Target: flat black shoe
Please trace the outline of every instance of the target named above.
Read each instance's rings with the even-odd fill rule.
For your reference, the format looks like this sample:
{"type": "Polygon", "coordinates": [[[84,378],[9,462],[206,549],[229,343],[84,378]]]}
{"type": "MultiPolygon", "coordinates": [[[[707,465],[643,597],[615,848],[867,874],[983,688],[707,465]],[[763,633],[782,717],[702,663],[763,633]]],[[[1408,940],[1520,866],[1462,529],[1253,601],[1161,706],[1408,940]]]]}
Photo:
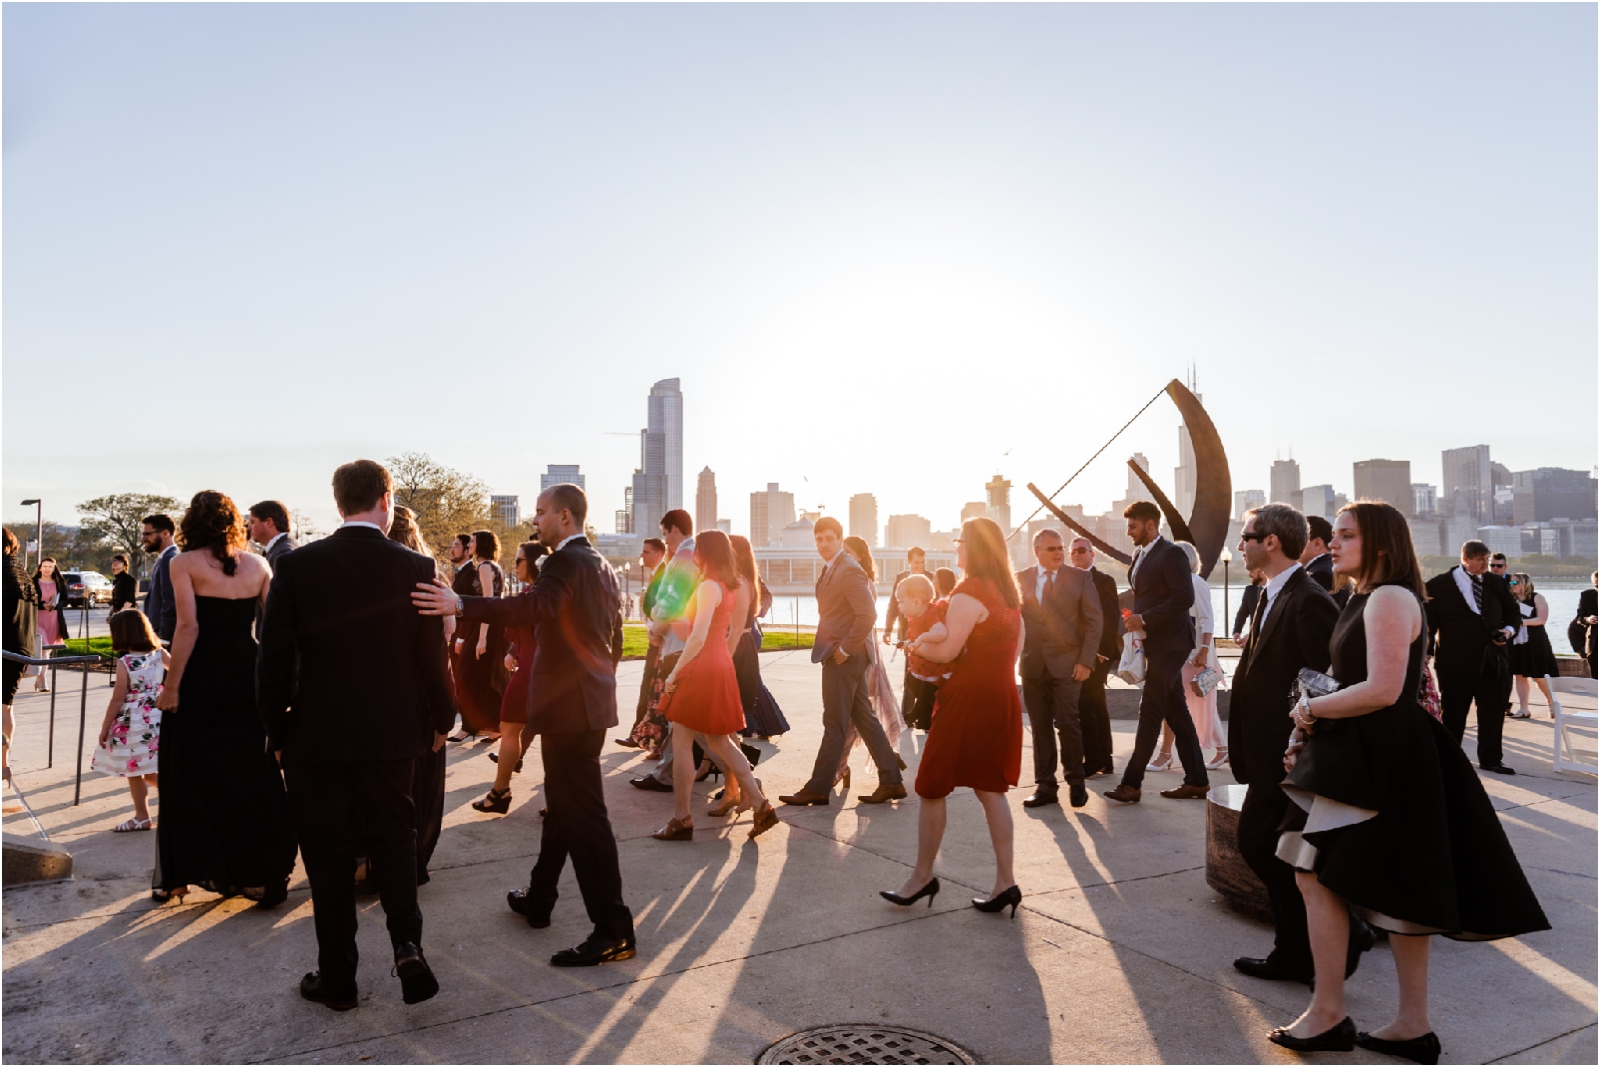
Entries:
{"type": "MultiPolygon", "coordinates": [[[[519,757],[513,769],[513,773],[521,773],[523,769],[523,758],[519,757]]],[[[498,752],[492,752],[488,754],[491,761],[498,764],[498,752]]]]}
{"type": "Polygon", "coordinates": [[[1504,775],[1515,775],[1517,771],[1502,763],[1494,764],[1480,764],[1481,769],[1487,771],[1504,775]]]}
{"type": "Polygon", "coordinates": [[[313,971],[303,977],[299,988],[300,994],[304,999],[323,1004],[334,1011],[346,1011],[358,1006],[358,993],[353,979],[348,985],[334,986],[323,979],[319,972],[313,971]]]}
{"type": "Polygon", "coordinates": [[[1024,799],[1023,804],[1024,808],[1036,808],[1060,803],[1057,794],[1037,791],[1024,799]]]}
{"type": "Polygon", "coordinates": [[[1235,969],[1246,975],[1266,980],[1298,982],[1310,985],[1313,977],[1310,973],[1303,974],[1290,971],[1274,963],[1268,958],[1239,957],[1233,963],[1235,969]]]}
{"type": "Polygon", "coordinates": [[[272,910],[286,901],[288,896],[288,881],[286,877],[281,883],[268,888],[264,895],[255,902],[254,907],[260,910],[272,910]]]}
{"type": "Polygon", "coordinates": [[[630,959],[636,955],[635,939],[631,935],[622,939],[608,939],[593,935],[578,946],[555,953],[550,960],[553,966],[566,967],[596,966],[602,963],[630,959]]]}
{"type": "Polygon", "coordinates": [[[528,889],[517,889],[507,893],[507,904],[512,911],[524,917],[530,927],[537,929],[548,928],[551,923],[551,915],[558,897],[540,898],[533,897],[528,889]]]}
{"type": "Polygon", "coordinates": [[[637,778],[629,779],[631,785],[642,790],[661,792],[673,792],[673,786],[661,782],[652,775],[648,775],[637,778]]]}
{"type": "Polygon", "coordinates": [[[393,973],[401,979],[404,1004],[414,1004],[430,999],[438,993],[439,985],[419,946],[411,942],[406,942],[395,948],[395,965],[393,973]]]}
{"type": "Polygon", "coordinates": [[[1013,921],[1022,896],[1018,886],[1014,885],[995,897],[985,900],[978,898],[972,898],[972,906],[977,910],[987,913],[994,913],[1003,911],[1008,905],[1011,909],[1011,917],[1013,921]]]}
{"type": "Polygon", "coordinates": [[[1290,1034],[1287,1028],[1276,1028],[1268,1033],[1268,1039],[1274,1043],[1296,1052],[1350,1051],[1354,1049],[1356,1033],[1352,1019],[1348,1016],[1330,1029],[1307,1038],[1299,1038],[1290,1034]]]}
{"type": "Polygon", "coordinates": [[[746,744],[741,743],[739,747],[741,752],[750,764],[752,769],[756,767],[762,757],[762,752],[758,749],[746,744]]]}
{"type": "Polygon", "coordinates": [[[928,900],[928,906],[931,908],[940,889],[939,879],[935,876],[919,890],[908,897],[902,896],[897,891],[880,891],[880,896],[884,899],[899,906],[909,906],[926,896],[928,900]]]}
{"type": "Polygon", "coordinates": [[[1436,1064],[1442,1051],[1441,1045],[1435,1033],[1430,1032],[1419,1037],[1402,1041],[1396,1041],[1376,1038],[1365,1032],[1355,1034],[1354,1043],[1363,1048],[1421,1064],[1436,1064]]]}
{"type": "Polygon", "coordinates": [[[1084,807],[1088,801],[1088,792],[1086,787],[1082,782],[1070,784],[1069,789],[1069,802],[1071,807],[1076,808],[1084,807]]]}

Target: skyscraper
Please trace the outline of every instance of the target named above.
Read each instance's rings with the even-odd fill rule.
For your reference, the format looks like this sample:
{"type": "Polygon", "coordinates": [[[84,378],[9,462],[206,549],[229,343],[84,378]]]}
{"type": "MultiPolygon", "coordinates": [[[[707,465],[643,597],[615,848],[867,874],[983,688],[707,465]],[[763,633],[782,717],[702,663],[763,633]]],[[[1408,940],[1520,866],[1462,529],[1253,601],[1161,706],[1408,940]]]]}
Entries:
{"type": "Polygon", "coordinates": [[[520,514],[519,495],[491,495],[490,500],[491,515],[506,528],[513,528],[520,524],[521,519],[520,514]]]}
{"type": "Polygon", "coordinates": [[[1337,512],[1335,492],[1331,483],[1307,487],[1302,490],[1300,509],[1307,517],[1318,516],[1331,521],[1337,512]]]}
{"type": "Polygon", "coordinates": [[[1439,489],[1440,503],[1449,502],[1455,505],[1455,495],[1459,489],[1466,513],[1464,517],[1486,522],[1492,509],[1493,491],[1490,452],[1489,445],[1477,445],[1463,448],[1444,450],[1442,454],[1442,477],[1439,489]]]}
{"type": "Polygon", "coordinates": [[[1373,500],[1389,503],[1408,517],[1413,514],[1414,502],[1409,461],[1398,461],[1382,459],[1355,462],[1353,469],[1354,495],[1357,500],[1373,500]]]}
{"type": "Polygon", "coordinates": [[[987,516],[998,524],[1003,535],[1010,534],[1011,527],[1010,490],[1013,484],[998,473],[985,484],[987,503],[987,516]]]}
{"type": "Polygon", "coordinates": [[[707,466],[699,473],[696,496],[695,527],[696,532],[716,529],[718,505],[714,472],[707,466]]]}
{"type": "Polygon", "coordinates": [[[682,453],[683,410],[678,378],[656,382],[649,394],[647,427],[641,430],[641,461],[632,478],[632,532],[655,531],[666,511],[682,507],[683,486],[682,453]]]}
{"type": "MultiPolygon", "coordinates": [[[[1188,428],[1181,422],[1178,429],[1179,441],[1179,465],[1175,469],[1173,502],[1178,512],[1186,521],[1192,515],[1197,489],[1198,465],[1188,428]]],[[[1191,391],[1196,384],[1191,377],[1191,391]]],[[[1196,393],[1196,400],[1201,399],[1200,394],[1196,393]]]]}
{"type": "Polygon", "coordinates": [[[875,496],[869,493],[860,493],[851,497],[849,503],[849,534],[863,538],[870,547],[878,547],[879,533],[877,515],[877,505],[875,496]]]}
{"type": "Polygon", "coordinates": [[[1289,504],[1298,508],[1301,489],[1299,464],[1292,458],[1288,460],[1276,460],[1271,468],[1269,502],[1289,504]]]}
{"type": "Polygon", "coordinates": [[[1548,467],[1512,473],[1514,521],[1518,523],[1545,522],[1557,519],[1581,520],[1596,518],[1596,480],[1584,471],[1548,467]]]}
{"type": "Polygon", "coordinates": [[[584,477],[580,471],[579,465],[564,465],[548,464],[546,473],[541,475],[541,492],[559,484],[573,484],[582,489],[586,488],[584,477]]]}
{"type": "Polygon", "coordinates": [[[931,539],[931,524],[928,519],[916,514],[890,515],[886,528],[887,547],[906,549],[913,547],[928,547],[931,539]]]}
{"type": "Polygon", "coordinates": [[[1261,507],[1267,503],[1266,495],[1264,491],[1257,489],[1236,491],[1234,495],[1234,514],[1233,518],[1237,521],[1242,521],[1245,513],[1250,510],[1261,507]]]}
{"type": "Polygon", "coordinates": [[[750,538],[753,546],[758,547],[777,543],[782,530],[795,521],[794,497],[792,493],[780,491],[778,483],[768,483],[766,490],[750,493],[750,538]]]}

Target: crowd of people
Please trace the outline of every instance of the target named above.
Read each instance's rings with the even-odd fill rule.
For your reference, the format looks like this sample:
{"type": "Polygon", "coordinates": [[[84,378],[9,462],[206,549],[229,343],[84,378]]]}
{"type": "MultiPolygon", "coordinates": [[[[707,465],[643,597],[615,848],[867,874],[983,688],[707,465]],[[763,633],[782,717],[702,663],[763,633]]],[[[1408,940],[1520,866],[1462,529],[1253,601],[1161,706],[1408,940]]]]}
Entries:
{"type": "MultiPolygon", "coordinates": [[[[1106,688],[1112,669],[1140,677],[1139,725],[1112,802],[1140,803],[1145,774],[1180,764],[1184,780],[1162,798],[1202,799],[1223,765],[1247,788],[1238,826],[1239,851],[1269,890],[1276,942],[1269,955],[1234,960],[1246,975],[1314,985],[1310,1007],[1270,1039],[1296,1051],[1366,1047],[1427,1063],[1440,1054],[1427,1012],[1428,935],[1480,941],[1549,927],[1461,744],[1470,708],[1477,707],[1479,769],[1505,775],[1500,726],[1555,669],[1545,599],[1476,540],[1463,545],[1460,565],[1424,584],[1403,515],[1387,504],[1359,501],[1328,522],[1274,502],[1247,513],[1238,547],[1253,580],[1232,630],[1243,651],[1231,681],[1228,732],[1218,716],[1217,629],[1195,546],[1165,537],[1156,505],[1137,501],[1124,514],[1134,551],[1126,593],[1099,567],[1093,540],[1042,530],[1031,543],[1037,565],[1014,573],[1002,529],[985,517],[963,523],[954,571],[928,572],[920,549],[894,578],[880,642],[906,654],[898,697],[879,647],[875,568],[869,548],[829,516],[816,521],[818,623],[810,656],[820,669],[822,735],[808,779],[774,803],[749,740],[779,737],[790,725],[760,675],[761,620],[772,603],[746,538],[695,529],[687,512],[671,510],[643,546],[648,651],[631,729],[614,741],[655,765],[630,784],[673,796],[657,841],[693,842],[697,820],[749,816],[749,840],[771,831],[782,807],[828,806],[861,745],[878,773],[863,805],[907,799],[901,732],[927,731],[915,774],[917,858],[905,881],[879,895],[900,907],[938,896],[937,862],[952,792],[970,788],[983,811],[995,857],[992,888],[973,908],[1017,914],[1010,790],[1021,782],[1024,729],[1032,733],[1032,789],[1023,807],[1088,804],[1088,780],[1115,773],[1106,688]],[[1385,1028],[1359,1033],[1345,1013],[1342,987],[1380,931],[1389,937],[1401,979],[1396,1016],[1385,1028]],[[693,811],[692,784],[716,774],[723,785],[703,814],[693,811]]],[[[134,812],[116,831],[156,830],[155,900],[179,899],[196,886],[272,908],[285,901],[297,849],[310,883],[320,960],[300,992],[339,1011],[356,1004],[355,892],[358,863],[386,912],[404,1001],[414,1004],[439,990],[424,954],[418,894],[443,820],[446,744],[498,741],[494,785],[472,808],[504,815],[532,738],[540,738],[545,803],[537,864],[506,902],[534,928],[548,927],[569,857],[594,931],[551,963],[583,967],[633,957],[637,945],[602,787],[601,750],[618,721],[615,672],[623,650],[623,603],[616,574],[583,536],[588,501],[576,485],[551,486],[535,504],[536,538],[516,547],[512,596],[493,532],[461,533],[437,563],[382,465],[363,459],[337,469],[332,488],[343,523],[330,537],[297,547],[282,503],[265,501],[242,514],[222,492],[196,493],[183,517],[148,516],[142,536],[155,565],[143,611],[126,604],[109,617],[117,671],[93,765],[128,781],[134,812]]],[[[29,578],[6,530],[7,648],[29,651],[59,637],[60,582],[49,559],[29,578]]],[[[1593,590],[1573,625],[1593,657],[1593,590]]],[[[6,662],[6,745],[20,670],[6,662]]]]}

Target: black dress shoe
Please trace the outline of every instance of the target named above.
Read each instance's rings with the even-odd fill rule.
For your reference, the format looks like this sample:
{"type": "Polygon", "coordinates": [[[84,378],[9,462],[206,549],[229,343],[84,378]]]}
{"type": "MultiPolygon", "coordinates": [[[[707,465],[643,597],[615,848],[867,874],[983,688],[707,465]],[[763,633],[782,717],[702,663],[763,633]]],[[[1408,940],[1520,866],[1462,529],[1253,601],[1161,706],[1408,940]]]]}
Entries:
{"type": "Polygon", "coordinates": [[[1274,963],[1268,958],[1239,957],[1233,963],[1236,970],[1250,976],[1267,980],[1300,982],[1310,986],[1313,976],[1310,972],[1304,973],[1290,971],[1274,963]]]}
{"type": "Polygon", "coordinates": [[[1060,803],[1057,794],[1040,791],[1036,791],[1023,801],[1023,807],[1028,808],[1036,808],[1060,803]]]}
{"type": "Polygon", "coordinates": [[[524,917],[530,927],[537,929],[548,928],[551,923],[551,917],[558,895],[546,898],[532,896],[530,889],[517,889],[507,892],[507,906],[514,912],[524,917]]]}
{"type": "Polygon", "coordinates": [[[1493,764],[1480,764],[1481,769],[1487,771],[1504,775],[1516,775],[1516,771],[1502,763],[1497,763],[1493,764]]]}
{"type": "Polygon", "coordinates": [[[619,939],[604,938],[592,934],[587,940],[575,947],[558,952],[551,957],[552,965],[564,967],[596,966],[602,963],[629,959],[636,955],[635,939],[632,935],[619,939]]]}
{"type": "Polygon", "coordinates": [[[286,901],[288,896],[288,881],[286,877],[282,882],[267,889],[263,896],[255,902],[254,907],[260,910],[270,910],[280,905],[286,901]]]}
{"type": "Polygon", "coordinates": [[[1349,1051],[1354,1049],[1356,1032],[1352,1020],[1348,1016],[1332,1028],[1307,1038],[1295,1037],[1282,1027],[1270,1031],[1268,1037],[1274,1043],[1296,1052],[1349,1051]]]}
{"type": "Polygon", "coordinates": [[[652,775],[647,775],[630,779],[630,784],[635,787],[646,791],[667,792],[673,792],[673,785],[664,784],[652,775]]]}
{"type": "Polygon", "coordinates": [[[1376,1038],[1365,1032],[1358,1032],[1354,1040],[1356,1045],[1366,1049],[1421,1064],[1437,1064],[1442,1049],[1436,1034],[1431,1031],[1419,1037],[1402,1041],[1395,1041],[1376,1038]]]}
{"type": "Polygon", "coordinates": [[[357,1006],[358,998],[357,989],[353,979],[346,983],[335,984],[324,980],[319,972],[310,972],[303,977],[300,986],[300,994],[304,999],[323,1004],[334,1011],[347,1011],[357,1006]]]}
{"type": "Polygon", "coordinates": [[[403,1000],[405,1004],[414,1004],[430,999],[438,993],[439,985],[419,946],[411,942],[406,942],[395,948],[395,965],[393,973],[401,979],[403,1000]]]}
{"type": "Polygon", "coordinates": [[[1069,783],[1069,802],[1072,808],[1080,808],[1086,805],[1088,801],[1088,792],[1085,783],[1069,783]]]}

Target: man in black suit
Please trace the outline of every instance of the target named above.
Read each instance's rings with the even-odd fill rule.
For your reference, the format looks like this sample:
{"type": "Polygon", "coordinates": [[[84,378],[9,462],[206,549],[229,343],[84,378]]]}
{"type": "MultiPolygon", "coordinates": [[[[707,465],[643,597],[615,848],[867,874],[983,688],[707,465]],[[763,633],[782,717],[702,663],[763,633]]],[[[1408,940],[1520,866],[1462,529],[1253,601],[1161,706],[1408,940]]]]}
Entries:
{"type": "Polygon", "coordinates": [[[1326,591],[1332,593],[1334,584],[1333,561],[1328,547],[1333,535],[1331,522],[1322,515],[1304,517],[1308,527],[1308,538],[1299,559],[1307,574],[1326,591]]]}
{"type": "Polygon", "coordinates": [[[291,536],[291,521],[286,507],[281,501],[267,500],[252,506],[248,514],[248,529],[251,540],[260,547],[268,563],[275,569],[280,559],[299,547],[291,536]]]}
{"type": "Polygon", "coordinates": [[[392,515],[392,480],[384,467],[367,459],[341,465],[332,478],[335,500],[344,522],[334,534],[281,557],[271,585],[263,619],[258,675],[259,704],[269,746],[278,754],[311,890],[320,967],[301,981],[301,995],[340,1011],[356,1005],[355,859],[359,841],[372,860],[406,1004],[431,998],[439,987],[421,951],[422,915],[418,904],[415,816],[411,792],[414,763],[431,746],[437,752],[456,711],[446,668],[441,624],[407,610],[412,586],[433,576],[434,561],[386,538],[392,515]],[[329,744],[329,738],[360,738],[357,744],[329,744]]]}
{"type": "Polygon", "coordinates": [[[1469,540],[1462,545],[1460,565],[1426,582],[1426,615],[1441,699],[1443,724],[1459,742],[1464,736],[1469,706],[1477,704],[1478,760],[1480,768],[1502,774],[1516,773],[1503,763],[1502,731],[1512,681],[1507,649],[1522,625],[1521,613],[1504,577],[1488,572],[1489,546],[1478,540],[1469,540]]]}
{"type": "Polygon", "coordinates": [[[1124,510],[1128,535],[1137,548],[1130,570],[1134,594],[1134,612],[1124,621],[1129,631],[1142,631],[1146,668],[1135,746],[1121,784],[1104,794],[1110,799],[1135,804],[1141,799],[1141,782],[1165,721],[1174,732],[1175,746],[1185,772],[1184,785],[1160,793],[1170,799],[1201,799],[1209,792],[1209,780],[1192,718],[1183,693],[1181,673],[1196,644],[1190,610],[1194,602],[1194,587],[1187,555],[1159,533],[1161,514],[1155,503],[1139,500],[1124,510]]]}
{"type": "Polygon", "coordinates": [[[412,600],[425,615],[455,615],[465,624],[484,622],[533,629],[536,643],[524,738],[539,733],[549,812],[543,826],[540,854],[527,889],[508,893],[508,905],[536,928],[548,927],[557,896],[557,883],[570,855],[593,931],[581,945],[555,953],[550,962],[558,966],[590,966],[633,957],[636,952],[632,914],[623,900],[617,846],[605,803],[599,758],[606,732],[618,723],[615,672],[622,650],[621,592],[615,573],[584,536],[587,500],[580,487],[563,483],[544,490],[537,499],[534,519],[541,542],[551,550],[531,591],[512,598],[461,597],[441,581],[418,586],[412,600]]]}
{"type": "Polygon", "coordinates": [[[1588,676],[1592,678],[1599,677],[1600,656],[1596,655],[1596,636],[1597,612],[1600,608],[1600,597],[1597,593],[1597,587],[1600,583],[1600,572],[1591,573],[1591,588],[1581,591],[1575,616],[1568,628],[1568,640],[1574,652],[1583,659],[1588,676]]]}
{"type": "Polygon", "coordinates": [[[1125,632],[1122,619],[1115,579],[1094,567],[1095,550],[1087,538],[1079,537],[1072,542],[1069,555],[1072,566],[1086,572],[1092,580],[1101,604],[1103,623],[1096,661],[1080,691],[1079,705],[1084,749],[1084,771],[1086,779],[1114,772],[1112,737],[1105,691],[1108,674],[1119,658],[1122,636],[1125,632]]]}
{"type": "MultiPolygon", "coordinates": [[[[1307,536],[1307,521],[1297,510],[1278,502],[1246,512],[1239,548],[1250,573],[1260,571],[1266,577],[1251,617],[1250,635],[1233,678],[1230,702],[1229,759],[1236,780],[1248,786],[1236,833],[1241,855],[1268,888],[1275,928],[1275,947],[1266,958],[1240,957],[1233,962],[1238,971],[1260,978],[1309,982],[1314,972],[1304,901],[1291,866],[1276,856],[1279,826],[1290,801],[1280,785],[1286,774],[1283,762],[1292,728],[1289,712],[1291,690],[1301,669],[1326,673],[1330,662],[1330,638],[1339,613],[1332,599],[1299,562],[1307,536]]],[[[1352,922],[1349,972],[1372,939],[1364,923],[1352,922]]]]}
{"type": "Polygon", "coordinates": [[[1016,574],[1022,597],[1024,640],[1020,654],[1020,672],[1032,736],[1036,789],[1023,803],[1028,808],[1058,803],[1055,771],[1058,758],[1056,735],[1060,737],[1059,758],[1073,808],[1087,804],[1079,701],[1082,686],[1092,672],[1104,626],[1103,611],[1097,589],[1087,571],[1066,567],[1065,545],[1057,531],[1046,529],[1035,535],[1032,548],[1039,564],[1016,574]]]}

